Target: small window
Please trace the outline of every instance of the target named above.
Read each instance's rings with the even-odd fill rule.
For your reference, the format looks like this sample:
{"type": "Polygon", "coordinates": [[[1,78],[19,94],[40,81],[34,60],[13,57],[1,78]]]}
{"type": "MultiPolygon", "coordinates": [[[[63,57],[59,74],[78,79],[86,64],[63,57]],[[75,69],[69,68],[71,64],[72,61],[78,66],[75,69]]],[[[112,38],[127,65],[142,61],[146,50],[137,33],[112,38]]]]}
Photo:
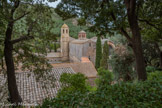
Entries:
{"type": "Polygon", "coordinates": [[[64,33],[64,28],[63,30],[63,35],[64,33]]]}
{"type": "Polygon", "coordinates": [[[68,30],[66,30],[66,33],[68,33],[68,30]]]}

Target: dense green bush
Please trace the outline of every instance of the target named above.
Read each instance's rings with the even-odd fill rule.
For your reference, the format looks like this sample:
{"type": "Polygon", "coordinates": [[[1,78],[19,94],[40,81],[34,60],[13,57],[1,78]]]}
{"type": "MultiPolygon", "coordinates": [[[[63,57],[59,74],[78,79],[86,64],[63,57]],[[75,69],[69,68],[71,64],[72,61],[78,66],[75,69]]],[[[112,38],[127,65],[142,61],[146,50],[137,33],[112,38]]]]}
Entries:
{"type": "Polygon", "coordinates": [[[87,91],[86,80],[87,79],[83,74],[79,73],[75,74],[63,73],[60,78],[60,82],[62,83],[62,88],[59,92],[57,96],[59,97],[64,96],[67,94],[68,94],[72,93],[76,91],[80,91],[81,93],[85,93],[83,92],[87,91]]]}
{"type": "Polygon", "coordinates": [[[161,108],[162,106],[161,99],[162,101],[162,79],[160,79],[161,75],[160,73],[159,76],[160,74],[159,78],[154,79],[154,75],[149,74],[148,77],[148,78],[152,76],[153,77],[152,80],[149,80],[141,82],[133,82],[135,83],[127,82],[122,82],[112,85],[108,85],[105,83],[106,84],[103,83],[100,87],[103,89],[97,89],[97,91],[93,92],[88,92],[88,91],[83,93],[79,91],[76,91],[72,93],[67,94],[63,96],[45,100],[42,106],[42,108],[50,108],[48,107],[57,108],[63,108],[61,107],[68,108],[161,108]]]}
{"type": "Polygon", "coordinates": [[[151,66],[147,66],[146,69],[147,72],[153,72],[157,69],[155,67],[151,66]]]}
{"type": "Polygon", "coordinates": [[[162,102],[161,104],[162,96],[162,89],[161,84],[162,82],[156,81],[144,81],[146,82],[130,83],[123,83],[115,84],[111,86],[105,86],[105,88],[99,91],[94,92],[90,93],[84,93],[84,94],[78,91],[74,92],[75,93],[68,94],[59,98],[55,98],[51,100],[46,100],[43,105],[42,107],[46,108],[47,107],[51,107],[55,108],[62,107],[66,107],[70,108],[72,107],[76,108],[80,107],[101,108],[105,107],[112,108],[154,108],[158,108],[162,107],[162,102]]]}
{"type": "Polygon", "coordinates": [[[103,85],[110,85],[113,80],[113,73],[108,70],[107,70],[103,68],[99,68],[98,71],[98,78],[96,79],[96,83],[98,87],[102,86],[103,85]]]}
{"type": "Polygon", "coordinates": [[[148,80],[161,80],[162,78],[162,71],[157,71],[149,73],[148,74],[148,80]]]}

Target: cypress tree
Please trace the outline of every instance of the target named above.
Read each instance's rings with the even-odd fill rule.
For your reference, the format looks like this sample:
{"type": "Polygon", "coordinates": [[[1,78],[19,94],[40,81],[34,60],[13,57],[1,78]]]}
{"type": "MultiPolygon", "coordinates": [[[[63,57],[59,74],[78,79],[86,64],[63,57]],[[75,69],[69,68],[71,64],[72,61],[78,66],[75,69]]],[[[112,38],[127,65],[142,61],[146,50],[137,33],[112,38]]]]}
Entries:
{"type": "Polygon", "coordinates": [[[54,43],[54,52],[57,52],[57,45],[58,44],[54,43]]]}
{"type": "Polygon", "coordinates": [[[99,36],[97,37],[96,50],[96,57],[95,66],[97,70],[100,66],[100,62],[102,57],[102,53],[101,40],[99,36]]]}
{"type": "Polygon", "coordinates": [[[107,43],[107,41],[105,41],[103,48],[103,52],[101,61],[100,66],[105,69],[108,69],[108,65],[109,51],[109,47],[107,43]]]}

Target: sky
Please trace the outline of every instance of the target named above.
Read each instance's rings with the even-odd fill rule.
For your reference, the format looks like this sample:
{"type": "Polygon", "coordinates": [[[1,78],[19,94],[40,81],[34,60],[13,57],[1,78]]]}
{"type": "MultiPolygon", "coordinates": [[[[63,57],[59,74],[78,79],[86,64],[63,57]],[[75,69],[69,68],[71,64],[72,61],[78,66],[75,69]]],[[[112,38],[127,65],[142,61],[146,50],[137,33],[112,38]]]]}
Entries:
{"type": "Polygon", "coordinates": [[[53,3],[47,2],[50,7],[54,7],[54,8],[58,5],[61,0],[57,0],[56,2],[51,2],[53,3]]]}

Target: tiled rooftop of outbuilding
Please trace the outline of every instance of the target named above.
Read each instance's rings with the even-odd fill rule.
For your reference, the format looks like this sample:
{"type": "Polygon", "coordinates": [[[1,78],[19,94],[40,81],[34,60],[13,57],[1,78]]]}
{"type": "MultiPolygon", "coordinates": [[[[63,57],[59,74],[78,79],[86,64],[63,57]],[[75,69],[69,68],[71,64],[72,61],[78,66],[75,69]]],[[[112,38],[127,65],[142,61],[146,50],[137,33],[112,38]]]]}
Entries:
{"type": "Polygon", "coordinates": [[[81,73],[85,75],[86,77],[91,78],[96,78],[97,76],[97,72],[92,62],[74,62],[72,63],[63,63],[51,64],[54,68],[63,67],[70,67],[75,71],[73,72],[80,73],[81,73]]]}
{"type": "MultiPolygon", "coordinates": [[[[47,87],[43,87],[43,86],[42,82],[36,81],[36,78],[34,74],[33,73],[25,72],[20,73],[16,73],[17,83],[18,89],[21,96],[24,104],[41,104],[45,98],[50,98],[55,97],[58,91],[61,87],[61,83],[59,81],[60,77],[62,73],[75,73],[71,67],[66,67],[62,68],[53,68],[51,72],[49,72],[49,74],[55,76],[55,86],[53,87],[47,85],[47,87]]],[[[1,89],[3,90],[1,93],[0,91],[0,99],[3,94],[4,95],[3,97],[0,101],[0,103],[6,102],[6,101],[8,97],[8,93],[5,93],[5,96],[4,93],[8,90],[5,88],[7,87],[3,87],[6,89],[1,89]]],[[[5,75],[0,75],[0,86],[6,86],[5,83],[6,81],[6,77],[3,76],[5,75]]],[[[50,83],[49,85],[51,85],[50,83]]]]}

